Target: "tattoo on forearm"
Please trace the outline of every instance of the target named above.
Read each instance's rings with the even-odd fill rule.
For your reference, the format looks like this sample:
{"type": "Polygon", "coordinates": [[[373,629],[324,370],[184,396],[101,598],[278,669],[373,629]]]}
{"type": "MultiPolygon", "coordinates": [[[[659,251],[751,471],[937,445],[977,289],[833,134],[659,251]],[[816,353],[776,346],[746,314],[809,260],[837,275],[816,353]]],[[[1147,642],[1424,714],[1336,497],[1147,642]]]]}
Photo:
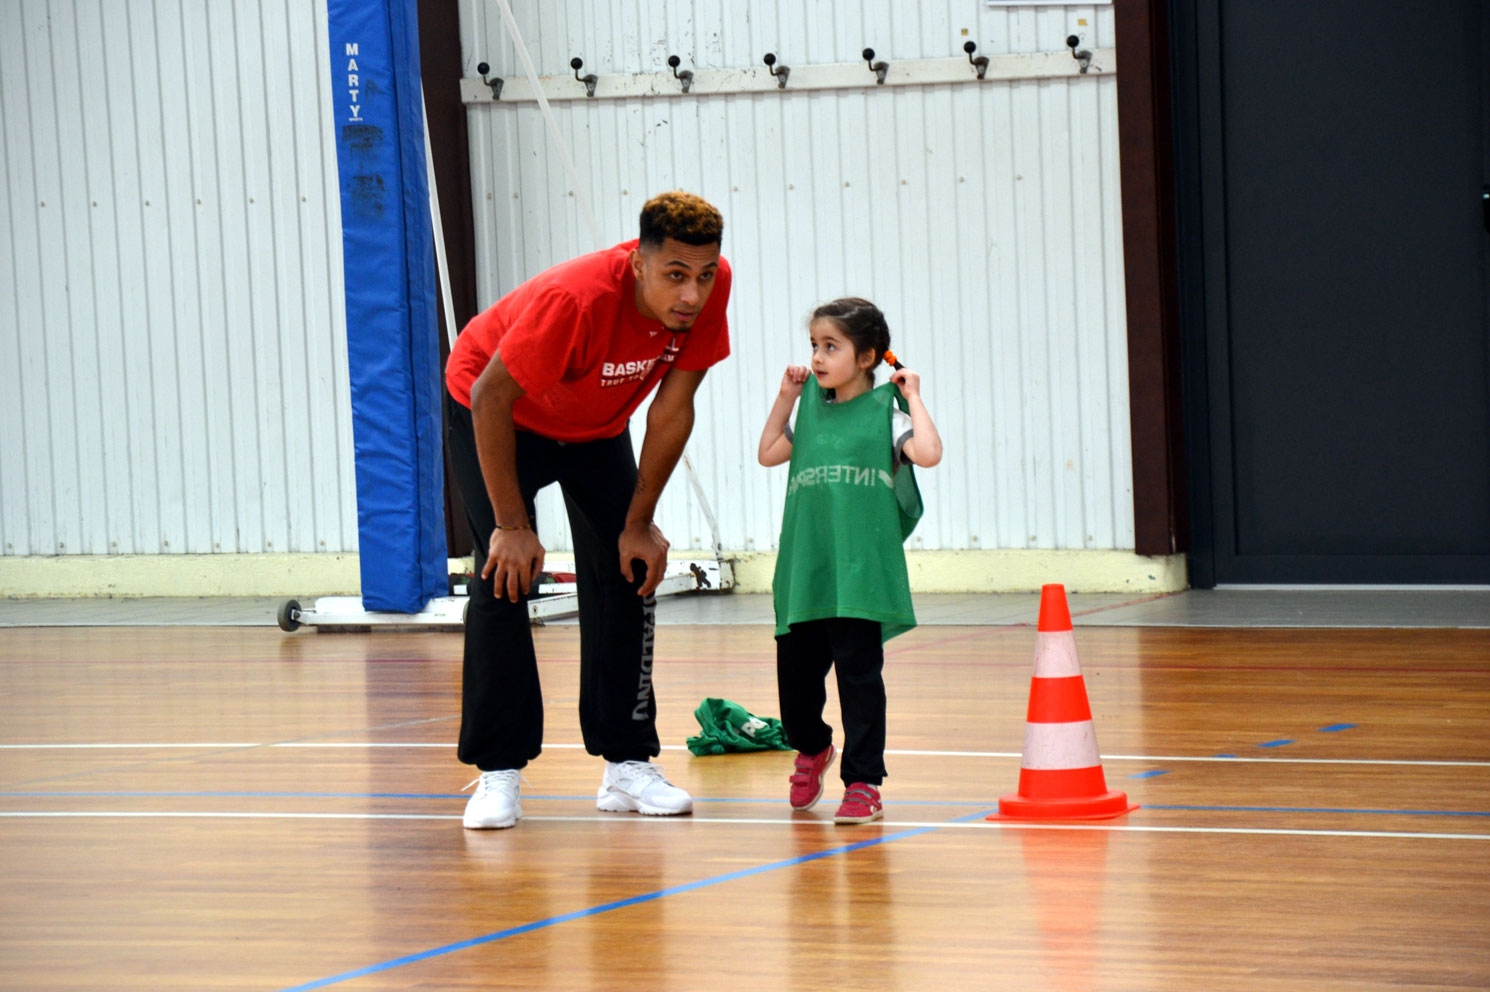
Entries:
{"type": "Polygon", "coordinates": [[[636,494],[645,494],[649,488],[648,480],[643,474],[638,473],[635,491],[636,494]]]}

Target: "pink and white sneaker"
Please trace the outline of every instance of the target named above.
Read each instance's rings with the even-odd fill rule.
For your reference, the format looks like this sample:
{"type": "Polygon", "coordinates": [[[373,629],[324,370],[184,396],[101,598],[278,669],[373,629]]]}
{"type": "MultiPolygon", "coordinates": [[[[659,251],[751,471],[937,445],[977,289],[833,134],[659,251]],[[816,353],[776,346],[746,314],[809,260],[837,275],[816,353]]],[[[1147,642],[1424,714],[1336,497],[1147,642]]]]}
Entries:
{"type": "Polygon", "coordinates": [[[879,791],[875,786],[864,783],[853,783],[847,788],[842,802],[834,818],[835,824],[859,824],[881,819],[883,815],[883,808],[879,791]]]}
{"type": "Polygon", "coordinates": [[[836,755],[836,749],[830,744],[826,749],[815,755],[798,753],[795,760],[795,769],[791,777],[790,804],[793,810],[803,811],[811,809],[820,799],[824,790],[822,776],[831,765],[836,755]]]}

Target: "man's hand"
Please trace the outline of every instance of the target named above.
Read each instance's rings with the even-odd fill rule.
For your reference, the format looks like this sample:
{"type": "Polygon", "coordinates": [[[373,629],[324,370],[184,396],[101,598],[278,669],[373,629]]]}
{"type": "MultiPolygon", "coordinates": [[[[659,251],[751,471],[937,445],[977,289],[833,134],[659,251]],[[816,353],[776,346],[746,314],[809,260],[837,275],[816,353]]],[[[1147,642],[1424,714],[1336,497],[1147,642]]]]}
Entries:
{"type": "Polygon", "coordinates": [[[504,598],[516,603],[521,595],[529,594],[534,580],[541,573],[545,557],[545,550],[534,531],[526,528],[518,530],[494,530],[490,536],[488,556],[480,574],[483,580],[494,575],[493,591],[495,598],[504,598]]]}
{"type": "Polygon", "coordinates": [[[628,510],[625,527],[618,541],[621,574],[630,582],[635,582],[632,561],[641,560],[647,565],[647,575],[638,592],[643,597],[652,595],[664,577],[669,543],[653,522],[655,509],[663,488],[682,454],[694,422],[693,399],[705,372],[672,368],[663,377],[647,413],[647,425],[637,466],[636,486],[628,510]]]}
{"type": "Polygon", "coordinates": [[[653,594],[664,576],[670,544],[656,525],[651,520],[637,520],[627,524],[619,539],[618,545],[620,557],[621,572],[628,582],[635,582],[632,561],[639,560],[645,563],[647,570],[646,578],[637,593],[644,597],[653,594]]]}
{"type": "MultiPolygon", "coordinates": [[[[516,465],[516,436],[512,409],[524,392],[510,374],[498,353],[493,356],[471,388],[471,411],[478,457],[489,501],[497,522],[506,521],[510,527],[530,520],[518,479],[516,465]]],[[[493,577],[493,596],[516,603],[521,595],[530,593],[533,582],[542,569],[546,552],[534,531],[524,528],[512,530],[495,529],[489,537],[488,555],[481,571],[482,580],[493,577]]]]}

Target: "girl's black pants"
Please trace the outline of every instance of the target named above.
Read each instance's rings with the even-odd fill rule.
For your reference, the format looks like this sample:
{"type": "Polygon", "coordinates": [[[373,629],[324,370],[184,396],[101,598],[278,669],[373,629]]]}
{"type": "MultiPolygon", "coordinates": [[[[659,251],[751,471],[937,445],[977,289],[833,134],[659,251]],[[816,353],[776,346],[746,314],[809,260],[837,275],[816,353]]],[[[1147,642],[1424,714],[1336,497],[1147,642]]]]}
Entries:
{"type": "Polygon", "coordinates": [[[859,782],[879,786],[887,775],[884,759],[886,736],[886,695],[883,678],[883,655],[881,623],[857,618],[831,618],[791,624],[788,633],[777,637],[777,675],[782,724],[789,743],[800,752],[816,755],[832,743],[834,729],[822,719],[826,701],[826,677],[831,667],[836,673],[844,735],[839,774],[846,785],[859,782]]]}

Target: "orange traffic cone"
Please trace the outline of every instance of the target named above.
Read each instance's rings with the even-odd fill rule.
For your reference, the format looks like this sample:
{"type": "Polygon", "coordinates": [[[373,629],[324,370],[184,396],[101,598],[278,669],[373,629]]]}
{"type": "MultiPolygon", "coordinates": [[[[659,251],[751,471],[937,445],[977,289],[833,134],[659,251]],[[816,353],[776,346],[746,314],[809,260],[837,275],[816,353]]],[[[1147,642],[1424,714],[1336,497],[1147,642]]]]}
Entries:
{"type": "Polygon", "coordinates": [[[1018,793],[1001,797],[998,812],[987,819],[1007,817],[1049,819],[1102,819],[1120,816],[1137,808],[1122,792],[1108,791],[1099,755],[1091,712],[1076,652],[1073,630],[1063,585],[1043,585],[1036,648],[1018,793]]]}

